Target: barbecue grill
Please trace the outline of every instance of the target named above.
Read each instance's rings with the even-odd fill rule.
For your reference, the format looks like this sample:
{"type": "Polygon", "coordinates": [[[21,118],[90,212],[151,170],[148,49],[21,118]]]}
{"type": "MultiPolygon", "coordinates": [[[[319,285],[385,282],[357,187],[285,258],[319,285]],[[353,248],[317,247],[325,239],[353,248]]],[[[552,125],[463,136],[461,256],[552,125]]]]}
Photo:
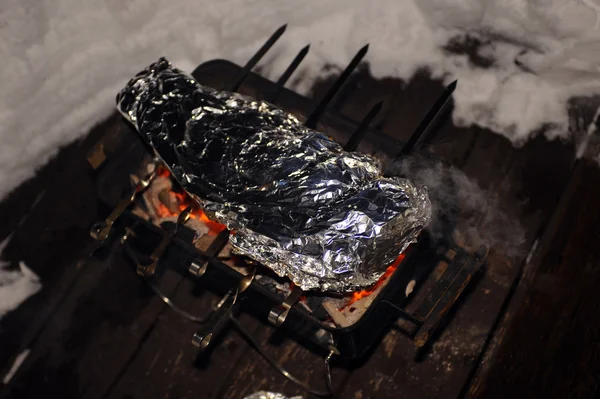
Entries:
{"type": "MultiPolygon", "coordinates": [[[[321,396],[329,396],[331,388],[330,362],[332,358],[353,359],[367,355],[393,323],[400,317],[416,326],[411,336],[416,346],[423,347],[440,325],[470,281],[484,263],[487,249],[469,250],[448,239],[434,239],[423,231],[418,241],[403,254],[403,258],[379,289],[370,293],[371,299],[356,320],[346,325],[322,312],[328,300],[340,294],[304,292],[270,273],[267,268],[248,260],[242,260],[242,268],[233,267],[219,256],[228,242],[229,233],[226,229],[209,236],[209,240],[203,248],[194,245],[195,232],[187,223],[194,213],[193,207],[186,207],[176,214],[176,219],[159,224],[153,223],[136,212],[136,202],[153,182],[161,166],[150,154],[135,133],[117,139],[111,154],[94,164],[98,191],[106,207],[112,209],[107,219],[93,226],[91,235],[98,240],[97,257],[110,242],[120,244],[135,270],[172,309],[200,326],[190,341],[200,352],[207,352],[216,345],[223,330],[229,326],[236,328],[276,369],[308,391],[321,396]],[[288,336],[323,354],[328,392],[315,391],[290,375],[266,354],[238,318],[239,312],[245,312],[284,330],[288,336]],[[178,306],[161,287],[161,278],[167,271],[186,275],[222,297],[210,314],[199,315],[178,306]],[[431,274],[434,270],[442,270],[435,279],[431,274]],[[130,173],[135,176],[135,185],[131,186],[130,173]],[[121,192],[128,192],[125,197],[119,198],[121,192]],[[420,296],[415,294],[424,287],[420,296]]],[[[351,89],[349,79],[367,53],[368,45],[361,48],[317,105],[307,98],[286,88],[286,84],[309,51],[309,46],[303,47],[276,83],[252,72],[253,68],[285,31],[285,25],[278,29],[243,67],[225,60],[208,61],[197,67],[191,75],[202,84],[219,90],[238,91],[272,103],[295,114],[309,127],[325,132],[349,151],[359,150],[390,157],[406,157],[418,151],[423,156],[431,156],[422,148],[422,144],[443,115],[457,82],[450,84],[433,105],[417,129],[405,144],[384,134],[372,125],[383,103],[376,103],[359,123],[328,109],[333,100],[342,101],[344,93],[351,89]]]]}

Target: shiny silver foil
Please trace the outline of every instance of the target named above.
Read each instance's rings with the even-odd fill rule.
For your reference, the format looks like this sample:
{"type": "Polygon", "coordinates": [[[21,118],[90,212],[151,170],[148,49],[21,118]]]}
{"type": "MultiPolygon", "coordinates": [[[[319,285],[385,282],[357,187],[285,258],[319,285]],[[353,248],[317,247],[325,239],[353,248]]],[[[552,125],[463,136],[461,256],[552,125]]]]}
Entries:
{"type": "Polygon", "coordinates": [[[192,78],[176,69],[166,59],[161,59],[136,75],[117,96],[118,109],[133,125],[156,154],[162,158],[180,184],[197,200],[209,217],[226,225],[234,232],[230,239],[236,253],[245,255],[265,265],[281,276],[287,276],[304,290],[351,291],[365,288],[375,283],[399,254],[404,251],[430,219],[431,205],[425,188],[417,188],[408,179],[383,176],[378,160],[364,154],[344,152],[340,146],[324,135],[305,127],[293,116],[267,103],[233,93],[221,92],[201,85],[192,78]]]}
{"type": "Polygon", "coordinates": [[[304,399],[300,396],[289,397],[279,393],[269,392],[265,391],[260,391],[255,393],[248,396],[244,397],[244,399],[304,399]]]}

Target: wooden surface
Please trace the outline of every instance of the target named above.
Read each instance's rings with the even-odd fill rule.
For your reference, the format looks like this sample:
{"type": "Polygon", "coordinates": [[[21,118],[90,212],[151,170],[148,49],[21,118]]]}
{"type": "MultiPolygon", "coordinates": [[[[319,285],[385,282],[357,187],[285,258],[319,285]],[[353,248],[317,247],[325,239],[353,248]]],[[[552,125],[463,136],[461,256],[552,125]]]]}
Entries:
{"type": "MultiPolygon", "coordinates": [[[[517,150],[506,139],[479,128],[458,128],[447,122],[426,143],[436,155],[461,169],[469,178],[498,197],[500,205],[524,227],[524,249],[509,257],[492,249],[486,266],[432,344],[418,351],[399,326],[391,329],[371,355],[358,364],[335,364],[333,380],[336,398],[453,398],[468,395],[478,397],[592,397],[597,387],[598,351],[598,278],[599,172],[596,164],[581,161],[574,170],[573,147],[538,137],[517,150]],[[535,241],[540,242],[528,265],[525,260],[535,241]]],[[[90,134],[88,138],[63,150],[38,178],[26,183],[0,206],[0,215],[9,222],[0,228],[3,237],[16,231],[3,257],[14,262],[24,260],[43,280],[44,290],[0,321],[0,368],[6,372],[16,355],[27,348],[32,350],[13,379],[2,390],[3,397],[168,398],[239,398],[260,389],[310,396],[277,373],[231,328],[208,358],[198,358],[190,340],[195,328],[156,299],[117,254],[102,264],[86,260],[88,226],[102,216],[89,186],[91,169],[85,162],[85,152],[102,134],[120,134],[120,121],[113,117],[90,134]],[[44,191],[43,201],[34,201],[44,191]]],[[[356,89],[333,106],[352,119],[360,119],[376,101],[385,100],[385,106],[376,123],[390,136],[406,140],[442,89],[441,82],[431,81],[424,72],[408,83],[390,79],[375,81],[364,68],[355,78],[356,89]]],[[[323,389],[322,357],[274,333],[272,328],[247,316],[243,322],[265,346],[266,351],[308,383],[323,389]]],[[[190,282],[170,275],[165,282],[182,307],[204,315],[218,298],[193,288],[190,282]]],[[[332,81],[324,81],[315,86],[314,97],[319,99],[332,81]]]]}
{"type": "Polygon", "coordinates": [[[564,194],[550,227],[542,238],[543,244],[532,261],[530,271],[519,288],[521,296],[519,306],[512,309],[511,322],[501,338],[502,342],[485,373],[486,377],[472,386],[469,392],[470,397],[495,398],[519,395],[527,397],[580,398],[596,396],[600,379],[600,349],[597,338],[600,332],[598,285],[600,281],[600,210],[597,205],[600,198],[600,188],[588,182],[600,179],[600,170],[594,162],[583,160],[578,163],[568,187],[564,194]]]}

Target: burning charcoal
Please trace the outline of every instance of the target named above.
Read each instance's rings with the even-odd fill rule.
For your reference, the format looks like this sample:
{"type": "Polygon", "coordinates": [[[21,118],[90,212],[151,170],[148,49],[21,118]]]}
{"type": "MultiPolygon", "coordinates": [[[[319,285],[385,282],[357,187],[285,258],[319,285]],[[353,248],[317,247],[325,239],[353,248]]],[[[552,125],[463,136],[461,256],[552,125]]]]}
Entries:
{"type": "Polygon", "coordinates": [[[152,219],[156,224],[160,224],[163,218],[170,216],[175,216],[179,213],[178,211],[170,212],[169,207],[164,204],[164,194],[161,200],[161,193],[170,192],[172,189],[172,184],[169,178],[158,176],[152,182],[148,189],[144,192],[143,197],[146,207],[152,219]]]}
{"type": "Polygon", "coordinates": [[[161,58],[132,79],[117,97],[118,108],[167,166],[175,178],[200,205],[208,217],[226,225],[235,232],[229,237],[235,253],[243,254],[270,268],[279,275],[288,277],[304,290],[314,289],[347,292],[373,285],[384,273],[388,265],[415,240],[423,226],[430,222],[431,206],[425,189],[415,187],[407,178],[383,178],[379,162],[371,156],[345,151],[325,135],[305,127],[293,116],[269,104],[236,94],[221,92],[202,86],[161,58]]]}
{"type": "Polygon", "coordinates": [[[316,318],[320,320],[325,320],[329,315],[323,307],[324,300],[322,296],[315,296],[307,295],[305,303],[301,302],[300,303],[305,305],[316,318]]]}
{"type": "Polygon", "coordinates": [[[158,198],[163,205],[167,208],[170,213],[175,214],[179,214],[179,204],[177,199],[169,189],[164,189],[158,193],[158,198]]]}

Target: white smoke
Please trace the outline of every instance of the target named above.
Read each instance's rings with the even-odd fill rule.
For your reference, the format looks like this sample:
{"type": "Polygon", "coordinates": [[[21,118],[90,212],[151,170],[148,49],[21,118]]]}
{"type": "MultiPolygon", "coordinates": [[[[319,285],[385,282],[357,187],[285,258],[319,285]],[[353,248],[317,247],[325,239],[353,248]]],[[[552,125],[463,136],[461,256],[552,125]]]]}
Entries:
{"type": "Polygon", "coordinates": [[[433,217],[428,229],[433,237],[443,237],[456,240],[473,249],[483,246],[510,257],[522,255],[524,250],[523,245],[525,241],[525,231],[516,218],[506,206],[497,194],[483,189],[470,179],[461,171],[440,161],[421,157],[406,157],[399,161],[393,162],[388,161],[387,174],[407,177],[418,186],[426,186],[432,203],[433,217]]]}

